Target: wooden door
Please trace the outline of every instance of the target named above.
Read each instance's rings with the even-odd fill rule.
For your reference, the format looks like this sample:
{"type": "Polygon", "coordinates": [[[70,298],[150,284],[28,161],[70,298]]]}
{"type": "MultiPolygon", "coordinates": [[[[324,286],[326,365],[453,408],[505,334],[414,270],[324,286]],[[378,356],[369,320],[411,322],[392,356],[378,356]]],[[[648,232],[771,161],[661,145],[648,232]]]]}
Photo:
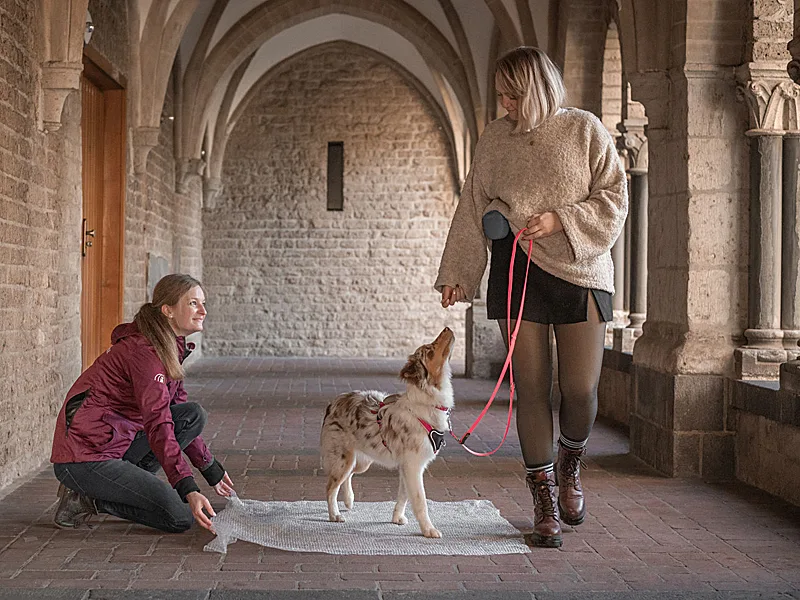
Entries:
{"type": "Polygon", "coordinates": [[[82,111],[82,185],[83,193],[81,234],[81,323],[82,363],[84,370],[109,346],[111,330],[122,320],[123,280],[125,160],[125,92],[92,64],[87,63],[81,81],[82,111]]]}

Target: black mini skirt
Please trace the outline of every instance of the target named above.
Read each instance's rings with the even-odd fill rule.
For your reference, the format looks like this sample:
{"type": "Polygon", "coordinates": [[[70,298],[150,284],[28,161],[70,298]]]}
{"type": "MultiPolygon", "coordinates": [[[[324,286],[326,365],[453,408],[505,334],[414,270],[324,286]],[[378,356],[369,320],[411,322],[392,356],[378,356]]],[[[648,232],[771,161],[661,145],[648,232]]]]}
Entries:
{"type": "MultiPolygon", "coordinates": [[[[522,320],[545,324],[565,324],[585,322],[587,318],[588,300],[589,292],[593,295],[601,319],[607,322],[613,320],[612,297],[608,291],[586,288],[573,284],[544,271],[531,260],[523,315],[522,320]]],[[[487,295],[487,315],[490,320],[507,319],[508,274],[514,242],[514,233],[510,233],[503,239],[493,241],[487,295]]],[[[518,315],[526,268],[526,254],[520,247],[515,258],[511,307],[511,318],[516,319],[518,315]]]]}

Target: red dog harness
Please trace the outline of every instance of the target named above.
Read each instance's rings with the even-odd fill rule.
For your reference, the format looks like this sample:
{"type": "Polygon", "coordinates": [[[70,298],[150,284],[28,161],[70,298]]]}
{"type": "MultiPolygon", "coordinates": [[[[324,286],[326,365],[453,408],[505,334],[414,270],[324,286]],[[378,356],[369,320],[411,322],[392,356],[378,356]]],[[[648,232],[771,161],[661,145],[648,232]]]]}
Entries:
{"type": "MultiPolygon", "coordinates": [[[[429,442],[431,443],[434,454],[438,454],[439,450],[446,445],[445,432],[435,429],[426,421],[418,417],[417,418],[418,420],[426,430],[428,433],[429,442]]],[[[376,414],[376,419],[379,429],[382,425],[382,416],[379,411],[387,404],[381,401],[379,404],[379,409],[375,411],[369,411],[373,414],[376,414]]],[[[435,408],[441,411],[446,412],[449,418],[450,409],[442,406],[436,406],[435,408]]],[[[388,448],[384,439],[382,440],[383,445],[388,448]]]]}

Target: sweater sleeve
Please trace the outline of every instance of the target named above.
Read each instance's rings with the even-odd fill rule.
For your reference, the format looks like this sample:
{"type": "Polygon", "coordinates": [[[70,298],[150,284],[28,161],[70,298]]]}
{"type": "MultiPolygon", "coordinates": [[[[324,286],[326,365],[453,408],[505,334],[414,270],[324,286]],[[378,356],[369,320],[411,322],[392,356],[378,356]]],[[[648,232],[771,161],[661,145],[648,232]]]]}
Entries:
{"type": "Polygon", "coordinates": [[[450,228],[441,260],[437,279],[433,287],[440,292],[445,285],[454,287],[458,284],[464,290],[467,302],[471,302],[476,294],[487,263],[487,246],[481,220],[484,211],[490,202],[481,185],[473,164],[464,184],[450,228]]]}
{"type": "Polygon", "coordinates": [[[594,125],[589,145],[589,154],[591,174],[591,184],[589,196],[583,201],[556,209],[566,235],[574,261],[579,262],[599,256],[609,251],[622,231],[628,211],[628,201],[626,175],[612,138],[599,120],[594,125]]]}

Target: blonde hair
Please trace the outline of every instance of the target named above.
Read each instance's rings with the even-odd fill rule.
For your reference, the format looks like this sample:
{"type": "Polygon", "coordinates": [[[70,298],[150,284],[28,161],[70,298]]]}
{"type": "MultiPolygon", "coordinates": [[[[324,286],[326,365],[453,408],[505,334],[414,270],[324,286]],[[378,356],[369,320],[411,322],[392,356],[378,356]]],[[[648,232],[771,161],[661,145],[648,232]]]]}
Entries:
{"type": "Polygon", "coordinates": [[[521,46],[508,52],[496,61],[496,70],[498,91],[516,97],[518,101],[518,118],[514,133],[529,131],[537,127],[550,117],[555,114],[565,101],[566,93],[562,77],[557,67],[541,49],[528,46],[521,46]]]}
{"type": "Polygon", "coordinates": [[[161,310],[162,306],[175,306],[188,291],[197,286],[203,287],[198,280],[186,274],[170,274],[160,279],[154,288],[152,301],[141,306],[134,319],[139,330],[153,346],[169,377],[174,380],[181,380],[186,376],[178,355],[176,336],[167,318],[161,310]]]}

